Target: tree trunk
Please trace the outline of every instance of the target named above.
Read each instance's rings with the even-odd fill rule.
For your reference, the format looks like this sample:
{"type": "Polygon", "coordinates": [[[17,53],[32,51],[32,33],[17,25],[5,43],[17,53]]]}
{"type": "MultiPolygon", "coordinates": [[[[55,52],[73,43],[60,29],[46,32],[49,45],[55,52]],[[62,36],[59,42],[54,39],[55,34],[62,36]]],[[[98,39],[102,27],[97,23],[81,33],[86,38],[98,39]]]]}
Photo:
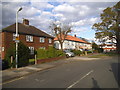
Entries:
{"type": "Polygon", "coordinates": [[[63,43],[62,42],[60,43],[61,49],[63,52],[63,43]]]}
{"type": "Polygon", "coordinates": [[[116,49],[119,56],[120,54],[120,38],[119,33],[116,40],[117,41],[116,45],[116,49]]]}

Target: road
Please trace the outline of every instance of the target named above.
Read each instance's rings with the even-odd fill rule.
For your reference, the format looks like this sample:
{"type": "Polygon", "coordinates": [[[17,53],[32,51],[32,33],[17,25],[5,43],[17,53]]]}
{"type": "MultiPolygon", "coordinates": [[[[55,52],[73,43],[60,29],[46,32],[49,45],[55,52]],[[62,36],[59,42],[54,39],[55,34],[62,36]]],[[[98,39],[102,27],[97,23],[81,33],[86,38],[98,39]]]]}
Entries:
{"type": "Polygon", "coordinates": [[[78,58],[72,58],[70,62],[68,58],[69,63],[63,64],[57,67],[50,69],[38,72],[35,73],[27,76],[22,77],[12,81],[5,84],[3,84],[3,88],[66,88],[66,90],[70,89],[71,88],[107,88],[118,88],[118,59],[114,57],[115,58],[106,58],[98,59],[88,60],[86,59],[82,60],[78,58]]]}

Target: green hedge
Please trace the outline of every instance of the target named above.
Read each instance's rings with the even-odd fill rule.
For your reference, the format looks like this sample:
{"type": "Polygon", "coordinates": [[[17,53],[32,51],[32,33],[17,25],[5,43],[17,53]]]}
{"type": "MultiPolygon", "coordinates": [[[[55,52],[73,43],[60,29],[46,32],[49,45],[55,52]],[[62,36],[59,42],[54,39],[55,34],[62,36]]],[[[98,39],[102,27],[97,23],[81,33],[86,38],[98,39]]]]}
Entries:
{"type": "Polygon", "coordinates": [[[60,50],[58,50],[54,48],[51,46],[46,50],[44,49],[38,49],[37,52],[37,58],[40,59],[53,58],[54,57],[65,56],[64,52],[63,52],[60,50]]]}
{"type": "MultiPolygon", "coordinates": [[[[21,42],[18,44],[18,67],[20,67],[25,66],[29,64],[29,60],[30,52],[29,48],[21,42]]],[[[15,67],[16,63],[15,59],[16,55],[16,53],[15,44],[11,44],[9,48],[8,47],[5,57],[5,59],[8,63],[10,68],[11,67],[15,67]],[[11,56],[13,56],[13,63],[11,63],[11,56]]]]}
{"type": "Polygon", "coordinates": [[[84,53],[83,52],[79,50],[71,50],[71,53],[72,51],[75,55],[79,55],[84,53]]]}

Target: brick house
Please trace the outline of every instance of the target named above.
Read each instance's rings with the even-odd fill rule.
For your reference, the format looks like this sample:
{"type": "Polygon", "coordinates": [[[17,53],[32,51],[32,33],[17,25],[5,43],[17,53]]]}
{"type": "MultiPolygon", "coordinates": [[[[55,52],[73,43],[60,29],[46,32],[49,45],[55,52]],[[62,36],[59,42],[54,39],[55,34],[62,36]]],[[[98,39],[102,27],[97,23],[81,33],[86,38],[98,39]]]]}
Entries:
{"type": "MultiPolygon", "coordinates": [[[[54,39],[55,38],[46,33],[33,26],[29,25],[29,20],[25,19],[23,19],[23,23],[18,23],[18,28],[19,40],[29,47],[29,48],[31,51],[32,54],[34,50],[34,49],[45,48],[43,49],[48,49],[49,46],[53,46],[54,39]]],[[[2,30],[0,33],[0,39],[1,37],[0,44],[0,55],[1,59],[4,59],[6,52],[7,48],[10,48],[8,47],[12,44],[10,43],[15,43],[15,38],[16,24],[17,23],[13,24],[3,29],[2,30]]]]}

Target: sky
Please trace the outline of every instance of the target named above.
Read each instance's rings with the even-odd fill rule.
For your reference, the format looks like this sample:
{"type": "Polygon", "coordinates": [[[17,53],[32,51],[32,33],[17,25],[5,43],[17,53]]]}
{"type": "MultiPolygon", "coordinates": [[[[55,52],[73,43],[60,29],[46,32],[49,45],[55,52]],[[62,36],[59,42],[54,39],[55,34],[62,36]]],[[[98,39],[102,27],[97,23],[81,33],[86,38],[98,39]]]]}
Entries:
{"type": "Polygon", "coordinates": [[[49,34],[51,33],[50,27],[49,29],[50,24],[56,20],[62,23],[69,23],[72,27],[72,32],[69,34],[73,36],[76,34],[77,37],[81,37],[85,38],[89,40],[95,40],[95,32],[92,28],[92,25],[95,23],[100,22],[100,15],[105,8],[114,6],[119,0],[88,0],[90,1],[86,0],[2,0],[4,1],[0,1],[0,10],[2,14],[0,14],[1,20],[0,29],[4,28],[15,23],[16,19],[16,12],[21,6],[22,8],[22,9],[18,14],[18,22],[22,23],[23,18],[28,19],[30,24],[31,25],[36,27],[41,30],[49,34]]]}

